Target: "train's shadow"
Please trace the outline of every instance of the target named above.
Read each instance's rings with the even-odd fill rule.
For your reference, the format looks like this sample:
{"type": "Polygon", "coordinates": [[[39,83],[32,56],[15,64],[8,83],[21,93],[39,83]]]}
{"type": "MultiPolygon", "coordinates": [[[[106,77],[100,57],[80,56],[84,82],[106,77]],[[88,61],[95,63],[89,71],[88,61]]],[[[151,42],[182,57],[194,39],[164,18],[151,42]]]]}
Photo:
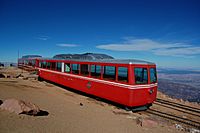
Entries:
{"type": "Polygon", "coordinates": [[[67,87],[63,85],[58,84],[48,80],[42,79],[39,80],[41,81],[45,81],[54,85],[61,87],[63,89],[73,92],[77,94],[79,94],[83,96],[85,96],[89,98],[94,99],[94,101],[98,101],[99,103],[97,104],[100,104],[104,106],[105,105],[101,104],[101,102],[103,103],[107,103],[109,106],[113,106],[118,109],[122,109],[128,111],[132,111],[134,113],[142,111],[144,111],[152,105],[153,104],[151,104],[144,106],[129,107],[115,102],[109,100],[96,96],[94,96],[94,95],[83,92],[69,87],[67,87]]]}
{"type": "Polygon", "coordinates": [[[123,105],[116,103],[112,101],[109,101],[109,100],[98,97],[91,94],[86,93],[72,88],[64,86],[65,85],[61,85],[51,81],[42,79],[39,81],[47,81],[45,82],[50,83],[52,84],[60,87],[65,90],[67,90],[74,93],[84,96],[89,97],[87,98],[91,98],[90,102],[92,100],[100,102],[103,102],[102,104],[100,105],[104,106],[104,105],[103,103],[107,103],[109,106],[113,106],[119,109],[123,109],[127,111],[129,111],[132,109],[128,107],[126,107],[123,105]]]}

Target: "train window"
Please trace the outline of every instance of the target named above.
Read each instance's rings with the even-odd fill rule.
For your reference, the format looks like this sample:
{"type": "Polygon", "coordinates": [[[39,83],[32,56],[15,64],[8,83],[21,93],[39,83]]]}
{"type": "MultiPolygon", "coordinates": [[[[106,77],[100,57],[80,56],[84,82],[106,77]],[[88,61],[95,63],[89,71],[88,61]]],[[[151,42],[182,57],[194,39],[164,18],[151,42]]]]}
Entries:
{"type": "Polygon", "coordinates": [[[46,68],[46,61],[43,61],[41,65],[42,68],[46,68]]]}
{"type": "Polygon", "coordinates": [[[29,67],[30,66],[32,66],[32,61],[30,59],[28,62],[29,67]]]}
{"type": "Polygon", "coordinates": [[[157,81],[157,77],[156,68],[150,68],[150,83],[156,83],[157,81]]]}
{"type": "Polygon", "coordinates": [[[89,65],[87,64],[81,64],[81,75],[88,76],[89,74],[89,65]]]}
{"type": "Polygon", "coordinates": [[[41,68],[43,68],[43,62],[39,62],[41,63],[41,68]]]}
{"type": "Polygon", "coordinates": [[[128,71],[127,67],[118,67],[118,81],[123,82],[128,82],[128,71]]]}
{"type": "Polygon", "coordinates": [[[109,80],[115,80],[115,76],[116,78],[115,74],[116,76],[116,70],[115,72],[116,68],[113,66],[104,66],[104,71],[103,78],[109,80]]]}
{"type": "Polygon", "coordinates": [[[55,62],[51,62],[51,69],[54,70],[55,70],[56,66],[56,63],[55,62]]]}
{"type": "Polygon", "coordinates": [[[135,84],[144,84],[148,83],[148,77],[147,72],[147,68],[136,68],[134,69],[135,77],[135,84]]]}
{"type": "Polygon", "coordinates": [[[56,62],[56,69],[57,71],[61,71],[61,62],[56,62]]]}
{"type": "Polygon", "coordinates": [[[24,63],[26,65],[28,65],[28,60],[25,60],[24,63]]]}
{"type": "Polygon", "coordinates": [[[32,60],[32,66],[35,66],[36,63],[35,60],[32,60]]]}
{"type": "Polygon", "coordinates": [[[49,63],[51,62],[47,62],[47,69],[50,69],[51,64],[49,63]]]}
{"type": "Polygon", "coordinates": [[[101,76],[101,66],[99,65],[91,65],[91,76],[96,78],[100,78],[101,76]]]}
{"type": "Polygon", "coordinates": [[[72,73],[75,74],[79,74],[79,64],[72,64],[72,73]]]}
{"type": "Polygon", "coordinates": [[[39,63],[39,67],[41,68],[42,67],[42,63],[40,61],[39,63]]]}
{"type": "Polygon", "coordinates": [[[71,64],[67,63],[65,65],[65,72],[70,73],[70,65],[71,64]]]}
{"type": "Polygon", "coordinates": [[[21,65],[23,63],[22,60],[18,60],[18,61],[21,65]]]}

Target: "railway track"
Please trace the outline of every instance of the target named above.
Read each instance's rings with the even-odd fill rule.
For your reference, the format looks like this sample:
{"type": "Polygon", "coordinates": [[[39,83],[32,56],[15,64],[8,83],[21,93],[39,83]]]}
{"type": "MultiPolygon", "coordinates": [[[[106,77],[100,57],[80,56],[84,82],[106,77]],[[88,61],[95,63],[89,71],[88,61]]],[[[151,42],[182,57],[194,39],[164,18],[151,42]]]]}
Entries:
{"type": "Polygon", "coordinates": [[[155,103],[159,103],[168,105],[182,109],[193,112],[198,113],[200,114],[200,109],[198,108],[193,107],[181,104],[169,101],[157,98],[155,103]]]}
{"type": "Polygon", "coordinates": [[[176,122],[180,122],[178,123],[184,124],[188,126],[194,127],[198,129],[200,129],[200,122],[199,122],[185,118],[183,118],[179,116],[173,115],[169,113],[167,113],[153,109],[149,109],[148,111],[147,109],[147,113],[149,113],[163,118],[175,121],[176,122]]]}
{"type": "Polygon", "coordinates": [[[177,103],[161,99],[157,99],[155,103],[153,103],[157,106],[150,108],[152,109],[148,109],[146,112],[149,114],[155,115],[166,119],[171,120],[180,124],[184,124],[184,125],[198,129],[200,129],[200,109],[198,108],[193,107],[177,103]],[[172,113],[172,112],[176,112],[177,113],[172,113]],[[182,116],[184,115],[185,117],[182,116]],[[183,115],[180,115],[181,114],[183,115]]]}

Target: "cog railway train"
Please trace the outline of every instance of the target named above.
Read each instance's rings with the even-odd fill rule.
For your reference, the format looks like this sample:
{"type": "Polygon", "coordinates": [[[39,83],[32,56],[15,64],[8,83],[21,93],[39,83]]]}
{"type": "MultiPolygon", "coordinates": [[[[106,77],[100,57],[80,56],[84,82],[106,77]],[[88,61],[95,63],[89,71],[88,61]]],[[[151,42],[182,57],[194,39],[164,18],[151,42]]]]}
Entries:
{"type": "Polygon", "coordinates": [[[103,54],[97,54],[88,53],[84,54],[78,54],[70,55],[72,54],[60,55],[54,56],[54,58],[44,58],[37,56],[25,56],[19,59],[18,60],[18,68],[33,68],[38,70],[38,76],[43,79],[77,90],[82,92],[102,98],[124,106],[126,109],[139,110],[144,110],[151,106],[156,99],[157,91],[157,78],[156,65],[153,63],[139,60],[129,59],[115,59],[110,56],[103,54]]]}

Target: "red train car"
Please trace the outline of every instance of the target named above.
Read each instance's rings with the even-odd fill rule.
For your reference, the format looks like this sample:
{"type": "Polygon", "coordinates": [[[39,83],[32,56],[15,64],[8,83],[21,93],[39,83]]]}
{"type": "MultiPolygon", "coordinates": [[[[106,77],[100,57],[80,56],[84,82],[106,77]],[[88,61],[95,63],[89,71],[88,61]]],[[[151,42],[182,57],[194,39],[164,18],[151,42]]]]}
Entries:
{"type": "MultiPolygon", "coordinates": [[[[30,62],[34,61],[34,65],[30,64],[37,69],[39,77],[77,90],[114,102],[137,111],[137,110],[146,109],[156,100],[157,90],[157,86],[156,65],[153,63],[139,60],[127,59],[129,60],[113,59],[94,59],[90,60],[84,59],[65,59],[31,58],[26,60],[25,62],[30,62]]],[[[21,58],[18,62],[19,62],[19,66],[30,65],[29,63],[25,64],[20,62],[21,58]]]]}
{"type": "Polygon", "coordinates": [[[26,56],[21,57],[23,58],[18,59],[18,68],[20,68],[24,69],[28,71],[31,71],[36,69],[36,66],[38,66],[38,60],[37,59],[41,58],[41,56],[35,55],[28,55],[26,56]]]}

